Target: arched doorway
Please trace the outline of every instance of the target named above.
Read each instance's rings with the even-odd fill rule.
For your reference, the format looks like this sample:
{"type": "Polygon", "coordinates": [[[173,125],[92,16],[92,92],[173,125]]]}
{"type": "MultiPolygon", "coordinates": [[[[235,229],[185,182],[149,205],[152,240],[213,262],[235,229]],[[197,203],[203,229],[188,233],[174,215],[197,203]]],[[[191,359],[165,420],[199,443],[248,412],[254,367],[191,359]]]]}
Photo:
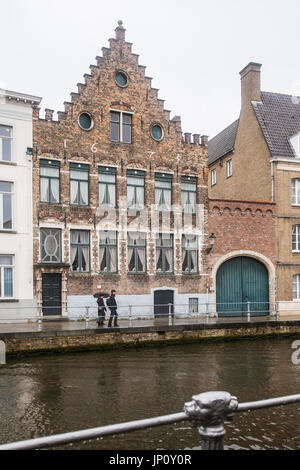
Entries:
{"type": "Polygon", "coordinates": [[[264,264],[254,258],[243,256],[238,256],[230,259],[222,264],[217,272],[216,285],[217,312],[219,317],[247,315],[248,306],[247,302],[250,302],[250,307],[251,315],[269,315],[269,281],[268,272],[264,264]]]}

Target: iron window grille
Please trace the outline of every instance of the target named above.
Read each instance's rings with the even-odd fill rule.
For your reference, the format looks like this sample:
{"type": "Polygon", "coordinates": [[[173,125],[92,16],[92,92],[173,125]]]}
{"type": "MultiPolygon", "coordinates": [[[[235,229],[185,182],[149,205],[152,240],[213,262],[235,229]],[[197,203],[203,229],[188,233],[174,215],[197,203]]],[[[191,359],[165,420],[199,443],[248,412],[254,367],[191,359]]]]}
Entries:
{"type": "Polygon", "coordinates": [[[182,235],[182,272],[188,274],[193,274],[198,273],[198,237],[195,235],[182,235]]]}
{"type": "Polygon", "coordinates": [[[293,252],[297,252],[300,251],[300,225],[294,225],[292,228],[292,250],[293,252]]]}
{"type": "Polygon", "coordinates": [[[12,127],[4,125],[0,125],[0,161],[7,162],[11,162],[12,158],[12,127]]]}
{"type": "Polygon", "coordinates": [[[56,204],[60,202],[60,162],[56,161],[46,160],[40,160],[40,201],[45,203],[56,204]]]}
{"type": "Polygon", "coordinates": [[[111,111],[111,142],[126,143],[130,144],[132,141],[132,114],[116,111],[111,111]]]}
{"type": "Polygon", "coordinates": [[[127,236],[128,238],[127,250],[128,268],[129,273],[146,273],[146,234],[142,232],[128,232],[127,236]]]}
{"type": "Polygon", "coordinates": [[[162,234],[156,234],[156,273],[173,273],[173,234],[162,234]]]}
{"type": "Polygon", "coordinates": [[[109,167],[99,167],[98,171],[99,173],[99,206],[111,207],[116,208],[116,169],[109,167]]]}
{"type": "Polygon", "coordinates": [[[70,201],[71,205],[84,206],[89,204],[89,165],[81,164],[70,163],[70,201]]]}
{"type": "Polygon", "coordinates": [[[171,211],[172,197],[172,175],[168,174],[163,174],[155,173],[155,203],[159,211],[171,211]]]}
{"type": "Polygon", "coordinates": [[[127,207],[130,209],[140,210],[144,208],[145,200],[145,172],[137,170],[127,170],[127,207]]]}
{"type": "Polygon", "coordinates": [[[13,226],[13,183],[2,181],[0,181],[0,230],[12,230],[13,226]]]}
{"type": "Polygon", "coordinates": [[[82,273],[90,271],[90,232],[82,230],[71,230],[71,268],[72,272],[80,272],[82,273]]]}
{"type": "Polygon", "coordinates": [[[102,273],[115,273],[118,271],[117,266],[117,231],[100,231],[99,236],[100,240],[99,241],[99,249],[100,271],[102,273]]]}
{"type": "Polygon", "coordinates": [[[14,257],[11,255],[0,255],[0,299],[6,299],[13,298],[13,279],[14,261],[14,257]]]}
{"type": "Polygon", "coordinates": [[[40,232],[41,256],[41,263],[61,263],[61,230],[54,228],[42,228],[40,232]]]}
{"type": "Polygon", "coordinates": [[[196,211],[197,188],[197,178],[195,177],[182,176],[181,181],[181,195],[182,211],[186,213],[195,213],[196,211]]]}

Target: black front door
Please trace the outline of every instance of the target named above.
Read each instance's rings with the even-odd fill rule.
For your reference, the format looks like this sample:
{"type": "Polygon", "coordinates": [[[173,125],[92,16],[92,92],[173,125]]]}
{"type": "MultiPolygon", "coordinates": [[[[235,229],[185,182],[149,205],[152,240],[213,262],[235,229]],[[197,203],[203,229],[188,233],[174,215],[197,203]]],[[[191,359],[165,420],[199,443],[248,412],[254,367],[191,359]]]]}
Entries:
{"type": "Polygon", "coordinates": [[[171,313],[173,313],[174,297],[174,291],[172,290],[159,290],[154,292],[154,313],[155,317],[160,318],[168,318],[169,312],[169,304],[173,304],[171,306],[171,313]]]}
{"type": "Polygon", "coordinates": [[[61,274],[42,274],[42,293],[43,311],[43,315],[61,315],[61,274]]]}

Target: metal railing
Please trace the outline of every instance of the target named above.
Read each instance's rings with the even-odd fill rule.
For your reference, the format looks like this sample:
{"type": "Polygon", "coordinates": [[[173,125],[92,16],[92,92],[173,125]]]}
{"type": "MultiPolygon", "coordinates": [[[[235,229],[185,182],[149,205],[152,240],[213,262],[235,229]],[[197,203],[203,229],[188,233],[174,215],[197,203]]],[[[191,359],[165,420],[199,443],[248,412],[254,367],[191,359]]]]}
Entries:
{"type": "MultiPolygon", "coordinates": [[[[248,302],[217,303],[207,302],[197,304],[196,311],[192,311],[189,304],[185,303],[151,304],[118,305],[118,318],[128,320],[130,327],[133,320],[153,320],[159,318],[163,318],[168,319],[170,324],[174,324],[174,319],[194,319],[198,318],[203,319],[208,323],[210,318],[223,318],[227,317],[244,318],[250,322],[252,317],[262,316],[266,316],[275,318],[279,321],[279,301],[272,304],[268,302],[248,302]]],[[[98,310],[96,302],[94,304],[71,306],[62,305],[58,306],[50,306],[44,307],[40,306],[19,308],[10,306],[0,307],[0,322],[26,321],[36,322],[41,326],[44,320],[60,317],[61,319],[85,321],[88,327],[90,321],[95,320],[98,315],[98,310]],[[59,310],[59,314],[51,313],[59,310]],[[21,312],[19,317],[16,312],[21,312]]],[[[111,315],[108,307],[107,307],[106,319],[111,315]]]]}
{"type": "Polygon", "coordinates": [[[237,398],[226,392],[215,392],[206,392],[192,397],[192,401],[185,403],[183,412],[148,419],[140,420],[88,429],[27,440],[0,445],[0,450],[24,450],[46,448],[69,444],[75,442],[89,440],[105,436],[127,433],[128,432],[181,422],[188,421],[193,428],[198,428],[202,450],[224,450],[225,422],[232,421],[236,413],[296,403],[300,402],[300,394],[281,397],[239,404],[237,398]]]}

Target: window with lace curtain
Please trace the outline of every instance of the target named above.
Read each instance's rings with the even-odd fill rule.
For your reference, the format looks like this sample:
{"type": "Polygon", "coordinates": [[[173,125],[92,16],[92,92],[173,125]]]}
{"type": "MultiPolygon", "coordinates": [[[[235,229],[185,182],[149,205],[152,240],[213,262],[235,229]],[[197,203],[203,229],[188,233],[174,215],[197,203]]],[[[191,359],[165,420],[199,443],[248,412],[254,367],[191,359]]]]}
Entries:
{"type": "Polygon", "coordinates": [[[116,208],[116,168],[110,167],[99,167],[98,171],[99,173],[99,206],[111,207],[116,208]]]}
{"type": "Polygon", "coordinates": [[[128,232],[127,252],[128,272],[133,273],[146,273],[146,233],[140,232],[128,232]]]}
{"type": "Polygon", "coordinates": [[[100,271],[102,273],[117,273],[117,231],[99,231],[99,249],[100,271]]]}
{"type": "Polygon", "coordinates": [[[181,195],[182,211],[186,213],[195,213],[196,211],[196,205],[197,183],[197,178],[195,177],[186,176],[182,176],[181,181],[181,195]]]}
{"type": "Polygon", "coordinates": [[[196,235],[182,235],[182,272],[188,274],[198,273],[198,240],[196,235]]]}
{"type": "Polygon", "coordinates": [[[59,203],[60,199],[59,196],[60,174],[60,162],[51,160],[40,160],[40,201],[43,202],[52,204],[59,203]]]}
{"type": "Polygon", "coordinates": [[[76,205],[81,206],[88,205],[89,201],[89,165],[83,164],[70,163],[70,201],[71,205],[76,205]]]}
{"type": "Polygon", "coordinates": [[[132,209],[139,210],[144,208],[145,186],[145,172],[140,170],[127,170],[127,208],[132,209]]]}
{"type": "Polygon", "coordinates": [[[158,211],[171,211],[172,197],[172,174],[155,173],[155,203],[158,207],[158,211]]]}
{"type": "Polygon", "coordinates": [[[164,234],[156,234],[156,273],[173,273],[173,234],[162,233],[164,234]]]}
{"type": "Polygon", "coordinates": [[[90,232],[82,230],[71,230],[70,234],[71,238],[71,270],[74,272],[90,272],[90,232]]]}

